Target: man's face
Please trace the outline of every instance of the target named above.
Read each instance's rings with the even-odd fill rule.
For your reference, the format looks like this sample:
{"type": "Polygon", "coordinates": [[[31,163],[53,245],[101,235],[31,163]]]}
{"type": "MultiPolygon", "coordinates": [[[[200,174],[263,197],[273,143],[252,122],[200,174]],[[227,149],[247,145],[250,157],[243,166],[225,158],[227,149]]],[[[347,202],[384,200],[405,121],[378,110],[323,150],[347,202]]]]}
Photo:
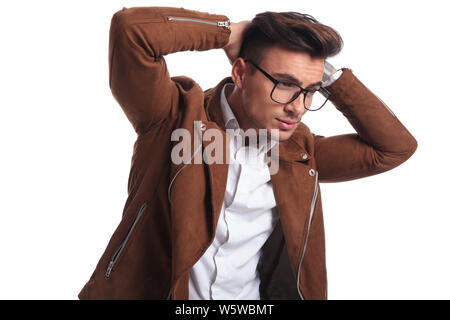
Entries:
{"type": "MultiPolygon", "coordinates": [[[[280,104],[272,100],[270,96],[274,83],[248,62],[241,62],[245,64],[240,91],[241,95],[243,112],[241,115],[245,123],[243,127],[259,129],[267,129],[270,134],[270,129],[279,129],[279,141],[281,141],[289,139],[297,127],[302,117],[307,111],[303,104],[304,92],[292,102],[288,104],[280,104]]],[[[324,67],[324,60],[320,58],[312,58],[307,54],[289,50],[281,47],[275,46],[268,49],[261,61],[256,62],[259,67],[276,79],[295,83],[295,78],[297,84],[304,88],[318,88],[318,86],[311,87],[310,85],[321,81],[324,67]]]]}

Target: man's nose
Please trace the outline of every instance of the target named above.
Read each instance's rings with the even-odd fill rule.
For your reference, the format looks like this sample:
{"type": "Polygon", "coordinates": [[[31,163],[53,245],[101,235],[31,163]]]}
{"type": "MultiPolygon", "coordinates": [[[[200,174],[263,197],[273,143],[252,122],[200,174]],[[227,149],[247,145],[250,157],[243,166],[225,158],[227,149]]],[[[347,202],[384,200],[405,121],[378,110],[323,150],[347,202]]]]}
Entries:
{"type": "Polygon", "coordinates": [[[298,118],[304,115],[307,111],[307,110],[304,105],[304,93],[302,92],[295,100],[290,103],[285,105],[285,108],[284,108],[286,112],[291,114],[294,117],[298,118]]]}

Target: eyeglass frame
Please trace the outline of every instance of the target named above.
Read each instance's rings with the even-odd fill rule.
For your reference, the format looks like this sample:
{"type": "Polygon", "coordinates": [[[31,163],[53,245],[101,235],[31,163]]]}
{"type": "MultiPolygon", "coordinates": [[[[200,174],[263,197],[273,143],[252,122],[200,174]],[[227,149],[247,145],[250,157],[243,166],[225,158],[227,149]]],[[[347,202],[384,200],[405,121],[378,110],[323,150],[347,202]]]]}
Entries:
{"type": "Polygon", "coordinates": [[[326,99],[322,105],[322,106],[314,110],[310,110],[306,105],[306,94],[304,94],[303,103],[304,108],[310,111],[317,111],[321,109],[326,103],[328,101],[331,94],[330,92],[321,86],[318,90],[305,89],[298,85],[294,83],[287,80],[278,80],[274,78],[255,63],[250,59],[244,59],[245,62],[249,62],[257,69],[267,78],[273,82],[274,86],[270,94],[271,99],[276,103],[285,105],[291,103],[297,99],[303,92],[319,92],[323,94],[326,99]],[[272,96],[274,91],[278,84],[279,83],[287,82],[294,85],[301,90],[297,91],[289,101],[284,103],[275,100],[272,96]]]}

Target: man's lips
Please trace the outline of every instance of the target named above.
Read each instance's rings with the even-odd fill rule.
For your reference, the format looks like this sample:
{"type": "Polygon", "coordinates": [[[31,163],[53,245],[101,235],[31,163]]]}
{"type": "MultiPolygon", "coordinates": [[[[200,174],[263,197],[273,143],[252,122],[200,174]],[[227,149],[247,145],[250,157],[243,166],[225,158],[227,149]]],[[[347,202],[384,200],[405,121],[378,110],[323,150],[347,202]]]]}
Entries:
{"type": "Polygon", "coordinates": [[[288,120],[283,120],[276,118],[276,119],[279,123],[279,127],[284,130],[291,130],[295,127],[296,121],[288,120]]]}
{"type": "Polygon", "coordinates": [[[284,120],[277,118],[276,119],[282,122],[286,123],[290,125],[296,124],[298,122],[296,121],[288,120],[284,120]]]}

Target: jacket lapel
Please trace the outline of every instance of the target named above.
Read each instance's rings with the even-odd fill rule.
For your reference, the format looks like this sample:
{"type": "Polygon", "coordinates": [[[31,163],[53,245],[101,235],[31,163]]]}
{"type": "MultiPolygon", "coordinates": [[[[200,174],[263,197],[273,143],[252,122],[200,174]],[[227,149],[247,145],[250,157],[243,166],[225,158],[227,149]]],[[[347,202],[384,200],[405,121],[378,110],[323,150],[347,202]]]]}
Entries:
{"type": "MultiPolygon", "coordinates": [[[[303,246],[310,210],[310,206],[314,189],[314,179],[308,173],[310,168],[309,163],[310,159],[304,159],[302,155],[305,154],[299,146],[292,149],[281,151],[283,142],[280,146],[280,154],[279,169],[277,173],[271,176],[271,180],[280,220],[293,272],[295,274],[297,265],[299,264],[301,250],[303,246]]],[[[288,147],[288,142],[283,144],[288,147]]]]}
{"type": "MultiPolygon", "coordinates": [[[[228,175],[228,159],[223,158],[223,163],[212,162],[205,152],[205,157],[209,160],[208,169],[208,176],[211,187],[210,196],[211,207],[213,215],[212,220],[213,224],[211,227],[211,238],[208,240],[212,241],[214,237],[220,213],[223,203],[225,195],[228,175]]],[[[227,77],[220,82],[216,87],[209,89],[205,91],[205,108],[207,120],[204,124],[206,130],[214,129],[221,134],[222,142],[222,155],[228,155],[228,144],[226,138],[225,125],[222,114],[220,103],[220,98],[222,87],[227,83],[233,82],[231,77],[227,77]]],[[[202,138],[202,142],[204,149],[208,148],[213,141],[206,141],[202,138]]]]}

